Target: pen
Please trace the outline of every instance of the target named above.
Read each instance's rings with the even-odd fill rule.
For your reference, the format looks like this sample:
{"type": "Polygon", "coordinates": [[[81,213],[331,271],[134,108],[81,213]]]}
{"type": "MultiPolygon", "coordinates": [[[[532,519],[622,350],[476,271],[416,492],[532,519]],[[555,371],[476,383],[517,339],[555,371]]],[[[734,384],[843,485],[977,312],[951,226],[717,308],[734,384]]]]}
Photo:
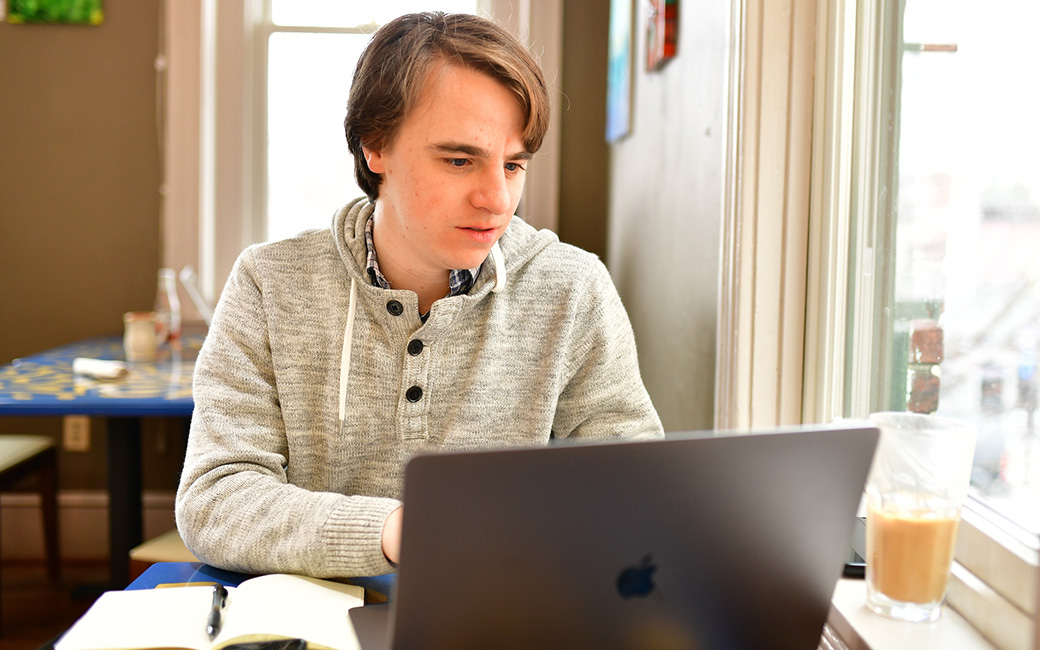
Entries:
{"type": "Polygon", "coordinates": [[[219,634],[221,626],[222,610],[225,604],[228,593],[225,587],[221,585],[215,585],[213,588],[213,598],[211,608],[207,620],[206,631],[211,641],[219,634]]]}

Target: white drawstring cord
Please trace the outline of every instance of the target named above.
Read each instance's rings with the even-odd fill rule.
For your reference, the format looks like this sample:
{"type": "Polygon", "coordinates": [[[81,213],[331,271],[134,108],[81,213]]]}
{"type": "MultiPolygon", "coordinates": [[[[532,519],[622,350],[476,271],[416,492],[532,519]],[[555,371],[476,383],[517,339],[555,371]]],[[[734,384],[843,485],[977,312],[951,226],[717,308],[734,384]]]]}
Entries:
{"type": "Polygon", "coordinates": [[[490,252],[495,268],[496,279],[492,292],[496,293],[505,288],[506,276],[503,255],[498,242],[496,241],[490,252]]]}
{"type": "Polygon", "coordinates": [[[351,284],[347,316],[343,339],[339,391],[339,419],[342,424],[345,418],[345,406],[348,380],[350,369],[351,347],[356,305],[356,290],[355,281],[351,277],[351,284]]]}

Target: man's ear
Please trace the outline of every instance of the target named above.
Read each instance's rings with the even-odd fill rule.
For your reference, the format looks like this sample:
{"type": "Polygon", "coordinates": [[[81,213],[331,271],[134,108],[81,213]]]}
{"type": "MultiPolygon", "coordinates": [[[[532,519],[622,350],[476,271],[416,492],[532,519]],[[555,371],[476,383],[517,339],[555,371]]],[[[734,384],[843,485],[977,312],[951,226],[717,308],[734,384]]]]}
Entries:
{"type": "Polygon", "coordinates": [[[380,174],[384,173],[385,169],[384,161],[380,152],[366,147],[362,147],[363,153],[365,157],[366,163],[369,169],[373,173],[380,174]]]}

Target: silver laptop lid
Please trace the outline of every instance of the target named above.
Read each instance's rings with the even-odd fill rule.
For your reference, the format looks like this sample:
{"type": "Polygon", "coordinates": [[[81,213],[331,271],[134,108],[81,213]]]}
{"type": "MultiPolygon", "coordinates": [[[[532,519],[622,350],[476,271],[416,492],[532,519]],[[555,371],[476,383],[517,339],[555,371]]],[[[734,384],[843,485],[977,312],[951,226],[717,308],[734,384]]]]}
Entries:
{"type": "Polygon", "coordinates": [[[842,571],[856,511],[878,435],[874,428],[812,429],[746,435],[674,434],[663,440],[416,456],[407,466],[401,564],[390,617],[393,649],[482,648],[739,648],[804,649],[816,648],[835,584],[842,571]]]}

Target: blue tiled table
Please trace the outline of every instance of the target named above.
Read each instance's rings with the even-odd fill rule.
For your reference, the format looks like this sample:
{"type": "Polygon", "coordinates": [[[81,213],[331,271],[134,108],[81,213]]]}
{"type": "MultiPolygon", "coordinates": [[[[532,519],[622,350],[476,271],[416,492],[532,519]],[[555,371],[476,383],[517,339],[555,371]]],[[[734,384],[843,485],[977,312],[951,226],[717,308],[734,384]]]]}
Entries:
{"type": "Polygon", "coordinates": [[[204,337],[202,333],[186,332],[180,342],[161,347],[156,362],[128,364],[130,371],[126,377],[112,381],[96,380],[73,375],[71,362],[78,357],[117,360],[125,359],[120,336],[91,338],[19,359],[0,368],[0,416],[28,416],[61,417],[71,415],[85,415],[104,418],[107,436],[107,475],[109,498],[110,581],[113,588],[125,587],[129,579],[129,550],[142,542],[141,457],[141,419],[152,417],[180,417],[189,420],[194,406],[191,385],[195,362],[204,337]]]}
{"type": "MultiPolygon", "coordinates": [[[[150,589],[158,587],[199,583],[207,584],[218,583],[227,586],[235,586],[247,579],[255,576],[220,569],[201,562],[165,562],[151,565],[125,589],[127,590],[150,589]]],[[[391,597],[397,574],[387,574],[380,576],[349,578],[345,581],[363,587],[366,591],[366,602],[371,603],[385,602],[391,597]]]]}

